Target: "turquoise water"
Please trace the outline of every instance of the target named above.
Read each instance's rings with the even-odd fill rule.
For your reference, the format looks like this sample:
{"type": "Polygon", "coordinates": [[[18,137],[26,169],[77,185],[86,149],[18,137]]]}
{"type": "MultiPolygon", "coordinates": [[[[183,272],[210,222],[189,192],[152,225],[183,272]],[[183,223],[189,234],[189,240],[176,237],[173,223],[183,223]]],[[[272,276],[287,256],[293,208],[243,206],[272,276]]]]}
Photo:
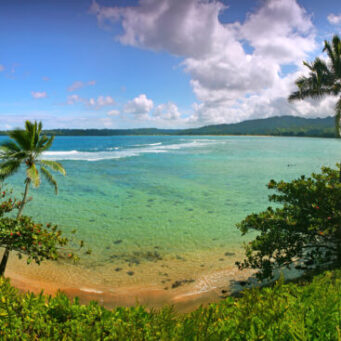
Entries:
{"type": "MultiPolygon", "coordinates": [[[[205,268],[205,259],[216,258],[218,268],[234,263],[235,258],[224,259],[223,251],[238,255],[243,239],[234,225],[248,214],[265,209],[268,205],[266,184],[271,178],[288,180],[300,175],[318,171],[322,165],[334,166],[341,156],[340,140],[332,139],[267,137],[169,137],[161,136],[141,137],[57,137],[51,151],[45,154],[43,158],[61,161],[67,172],[67,177],[57,176],[60,191],[58,195],[43,181],[40,187],[29,192],[34,198],[24,213],[34,216],[36,221],[57,223],[66,233],[76,227],[78,234],[94,252],[91,256],[84,256],[77,268],[85,267],[97,272],[97,278],[104,276],[111,284],[124,275],[131,280],[124,271],[134,269],[135,281],[148,276],[148,266],[153,273],[153,266],[163,266],[181,272],[181,263],[185,272],[193,268],[197,272],[205,268]],[[136,276],[139,272],[139,267],[144,270],[141,277],[136,276]],[[114,271],[117,267],[122,268],[122,272],[114,271]]],[[[24,171],[7,180],[18,195],[23,190],[24,171]]],[[[214,271],[215,264],[210,260],[210,268],[214,271]]]]}

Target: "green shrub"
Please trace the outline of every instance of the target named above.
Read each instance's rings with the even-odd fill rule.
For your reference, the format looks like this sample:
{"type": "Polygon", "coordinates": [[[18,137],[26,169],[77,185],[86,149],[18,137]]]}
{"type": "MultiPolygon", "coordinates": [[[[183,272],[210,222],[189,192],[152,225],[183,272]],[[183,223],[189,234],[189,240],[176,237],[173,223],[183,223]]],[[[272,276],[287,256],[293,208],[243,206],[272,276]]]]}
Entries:
{"type": "Polygon", "coordinates": [[[256,276],[260,279],[268,278],[273,276],[273,272],[276,268],[287,267],[294,263],[297,268],[305,270],[311,268],[333,264],[337,267],[341,267],[341,184],[339,180],[339,171],[323,166],[322,172],[317,174],[313,173],[311,177],[302,176],[290,182],[271,180],[268,185],[269,189],[276,190],[275,194],[269,196],[269,200],[283,205],[276,208],[269,207],[266,211],[247,216],[237,227],[245,234],[252,230],[259,232],[256,238],[245,246],[246,252],[246,259],[241,263],[237,263],[240,269],[248,268],[260,269],[256,276]]]}
{"type": "Polygon", "coordinates": [[[29,293],[21,295],[6,279],[0,278],[0,339],[7,340],[202,340],[341,340],[341,270],[319,275],[311,282],[297,284],[293,283],[285,284],[280,281],[271,288],[245,290],[241,298],[228,298],[219,303],[200,308],[189,314],[176,314],[171,308],[166,307],[158,311],[148,311],[142,306],[127,308],[120,307],[110,311],[93,302],[87,305],[80,305],[77,299],[70,301],[62,292],[53,297],[29,293]]]}

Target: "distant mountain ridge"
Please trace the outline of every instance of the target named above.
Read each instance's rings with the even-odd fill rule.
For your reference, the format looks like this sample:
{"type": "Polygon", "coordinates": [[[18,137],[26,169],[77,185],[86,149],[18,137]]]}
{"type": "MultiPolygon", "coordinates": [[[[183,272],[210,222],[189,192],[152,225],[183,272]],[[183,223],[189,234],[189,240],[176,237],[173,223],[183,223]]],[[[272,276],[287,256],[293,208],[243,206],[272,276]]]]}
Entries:
{"type": "Polygon", "coordinates": [[[334,117],[318,118],[305,118],[293,116],[279,116],[262,119],[249,120],[233,124],[224,124],[204,126],[200,128],[183,130],[179,133],[186,135],[236,135],[264,135],[287,136],[310,136],[335,137],[334,117]]]}
{"type": "MultiPolygon", "coordinates": [[[[335,137],[334,117],[318,118],[305,118],[293,116],[278,116],[262,119],[257,119],[244,121],[239,123],[229,124],[209,125],[198,128],[186,129],[163,129],[151,128],[129,129],[53,129],[43,131],[47,134],[53,134],[57,136],[92,136],[145,135],[143,136],[152,135],[258,135],[281,136],[300,136],[323,137],[335,137]]],[[[0,131],[0,135],[6,135],[6,131],[0,131]]]]}

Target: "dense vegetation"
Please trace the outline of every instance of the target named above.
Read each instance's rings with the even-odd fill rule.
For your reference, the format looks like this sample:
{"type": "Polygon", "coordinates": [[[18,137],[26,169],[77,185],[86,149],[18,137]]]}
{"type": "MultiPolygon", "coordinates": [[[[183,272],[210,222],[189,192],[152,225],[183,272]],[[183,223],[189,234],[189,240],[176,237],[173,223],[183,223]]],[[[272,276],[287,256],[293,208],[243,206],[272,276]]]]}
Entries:
{"type": "Polygon", "coordinates": [[[275,208],[270,207],[264,212],[249,215],[237,226],[244,234],[254,229],[259,232],[256,238],[245,246],[246,254],[246,260],[238,264],[241,269],[247,268],[258,269],[257,277],[261,279],[272,277],[275,268],[288,267],[293,264],[298,268],[304,270],[321,266],[330,265],[341,266],[341,184],[339,180],[339,171],[323,166],[322,173],[314,174],[310,177],[303,176],[290,182],[270,180],[268,188],[277,191],[269,196],[269,200],[282,205],[275,208]]]}
{"type": "Polygon", "coordinates": [[[248,120],[240,123],[232,124],[224,124],[207,126],[200,128],[183,130],[178,133],[178,135],[260,135],[283,136],[301,136],[324,137],[335,137],[334,119],[330,117],[324,118],[309,119],[291,116],[283,116],[279,117],[273,117],[262,119],[248,120]]]}
{"type": "MultiPolygon", "coordinates": [[[[180,130],[148,128],[144,129],[64,129],[44,130],[48,135],[63,136],[104,136],[151,135],[241,135],[260,135],[283,136],[301,136],[324,137],[335,137],[334,119],[332,117],[311,119],[291,116],[282,116],[280,117],[272,117],[264,119],[260,119],[250,120],[234,124],[228,124],[212,125],[199,128],[186,129],[180,130]]],[[[0,131],[0,135],[6,135],[7,131],[0,131]]]]}
{"type": "Polygon", "coordinates": [[[315,277],[311,283],[287,284],[279,283],[271,288],[245,290],[241,298],[227,298],[219,303],[200,308],[191,313],[181,315],[175,314],[171,308],[166,307],[159,311],[148,311],[141,306],[129,308],[116,308],[110,312],[94,301],[88,305],[80,305],[76,299],[72,302],[62,293],[53,298],[42,295],[26,294],[19,294],[17,290],[11,286],[8,280],[0,278],[0,339],[5,340],[180,340],[323,340],[341,340],[341,271],[334,271],[315,277]]]}

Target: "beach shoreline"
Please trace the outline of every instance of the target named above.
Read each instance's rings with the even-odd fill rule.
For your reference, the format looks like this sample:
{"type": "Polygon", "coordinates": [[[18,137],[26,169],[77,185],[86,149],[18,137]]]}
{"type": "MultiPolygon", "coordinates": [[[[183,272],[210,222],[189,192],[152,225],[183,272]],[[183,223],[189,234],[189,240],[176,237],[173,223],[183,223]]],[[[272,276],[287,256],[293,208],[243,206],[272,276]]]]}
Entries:
{"type": "Polygon", "coordinates": [[[173,306],[176,312],[183,313],[193,311],[201,305],[205,305],[218,302],[225,297],[233,292],[243,289],[241,285],[235,284],[246,280],[250,275],[249,271],[240,272],[237,268],[233,269],[229,268],[225,270],[215,271],[209,274],[200,276],[192,283],[186,283],[176,288],[165,290],[161,286],[144,284],[118,287],[104,287],[70,286],[65,283],[39,279],[29,275],[20,275],[12,269],[9,269],[6,274],[6,278],[9,278],[12,285],[24,293],[31,292],[39,295],[43,290],[44,294],[55,296],[59,291],[71,299],[78,297],[81,304],[87,304],[92,301],[96,301],[101,305],[108,309],[112,309],[119,306],[129,307],[138,304],[145,306],[148,309],[160,309],[165,306],[173,306]],[[234,287],[230,284],[234,282],[234,287]]]}

